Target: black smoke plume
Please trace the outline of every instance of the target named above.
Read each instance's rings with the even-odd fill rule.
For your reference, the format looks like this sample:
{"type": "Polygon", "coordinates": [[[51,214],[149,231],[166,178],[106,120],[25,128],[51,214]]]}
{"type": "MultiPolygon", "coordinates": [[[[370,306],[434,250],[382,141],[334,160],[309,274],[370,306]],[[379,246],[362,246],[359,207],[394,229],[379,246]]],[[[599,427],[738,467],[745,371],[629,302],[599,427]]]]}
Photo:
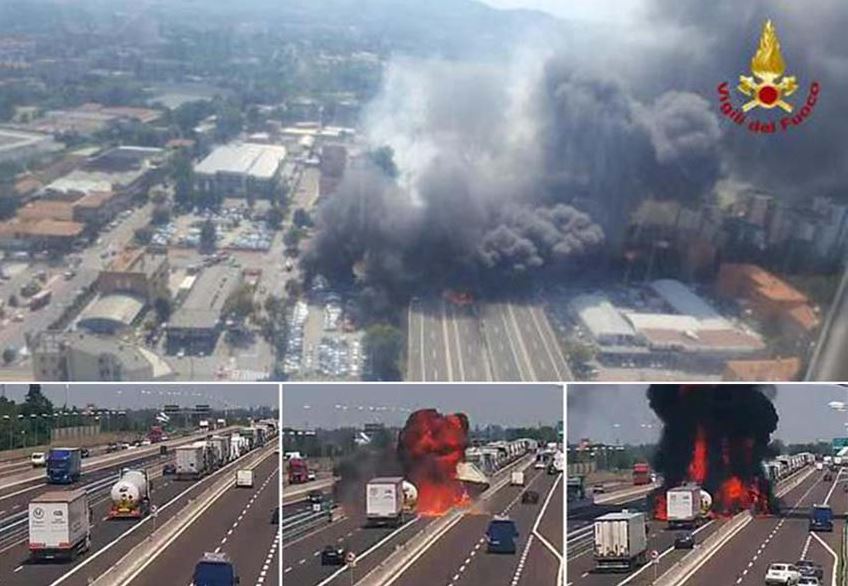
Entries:
{"type": "Polygon", "coordinates": [[[665,495],[665,490],[690,482],[696,482],[712,495],[714,501],[713,510],[719,513],[729,513],[748,508],[763,512],[774,510],[774,499],[762,464],[769,455],[770,438],[777,426],[778,415],[768,395],[773,389],[756,385],[651,385],[647,392],[650,406],[663,423],[663,431],[653,463],[655,469],[663,475],[664,484],[657,495],[665,495]]]}

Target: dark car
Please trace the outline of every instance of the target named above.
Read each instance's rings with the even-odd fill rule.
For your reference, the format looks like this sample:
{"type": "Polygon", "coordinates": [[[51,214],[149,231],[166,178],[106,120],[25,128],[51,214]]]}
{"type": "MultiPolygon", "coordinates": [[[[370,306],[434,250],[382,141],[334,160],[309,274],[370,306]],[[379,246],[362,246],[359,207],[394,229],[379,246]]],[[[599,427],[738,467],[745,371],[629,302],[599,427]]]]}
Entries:
{"type": "Polygon", "coordinates": [[[90,452],[88,448],[81,448],[80,452],[81,456],[81,458],[87,458],[90,456],[90,452]]]}
{"type": "Polygon", "coordinates": [[[315,504],[319,504],[323,502],[323,493],[317,490],[313,490],[308,493],[308,498],[309,502],[315,504]]]}
{"type": "Polygon", "coordinates": [[[279,523],[280,512],[280,508],[279,507],[275,507],[272,511],[271,520],[271,524],[278,525],[279,523]]]}
{"type": "Polygon", "coordinates": [[[810,560],[799,560],[796,564],[801,576],[810,577],[814,577],[819,579],[823,579],[823,567],[817,563],[810,560]]]}
{"type": "Polygon", "coordinates": [[[162,474],[165,475],[172,475],[176,474],[176,465],[173,463],[168,463],[170,464],[165,464],[163,467],[162,474]]]}
{"type": "Polygon", "coordinates": [[[539,493],[531,490],[527,490],[522,493],[521,502],[524,504],[537,504],[539,501],[539,493]]]}
{"type": "Polygon", "coordinates": [[[327,545],[321,552],[321,565],[344,565],[346,551],[344,547],[331,545],[327,545]]]}
{"type": "Polygon", "coordinates": [[[823,481],[826,482],[831,482],[833,479],[832,473],[828,472],[824,474],[823,481]]]}
{"type": "Polygon", "coordinates": [[[107,445],[106,449],[106,453],[110,453],[117,452],[120,448],[117,443],[111,443],[107,445]]]}
{"type": "Polygon", "coordinates": [[[674,544],[675,549],[690,549],[694,548],[695,543],[695,539],[693,534],[689,533],[684,533],[686,534],[680,535],[676,538],[674,544]]]}

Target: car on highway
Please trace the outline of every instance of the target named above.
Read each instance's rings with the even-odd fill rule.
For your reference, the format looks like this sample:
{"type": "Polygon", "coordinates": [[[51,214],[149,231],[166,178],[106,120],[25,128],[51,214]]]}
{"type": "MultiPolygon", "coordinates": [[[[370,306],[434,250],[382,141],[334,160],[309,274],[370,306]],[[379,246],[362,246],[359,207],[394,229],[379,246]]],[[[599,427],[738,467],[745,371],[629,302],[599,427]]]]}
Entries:
{"type": "Polygon", "coordinates": [[[795,564],[798,569],[802,577],[813,577],[821,579],[823,578],[823,569],[821,565],[811,560],[800,560],[795,564]]]}
{"type": "Polygon", "coordinates": [[[603,484],[593,485],[592,490],[593,494],[602,494],[606,492],[605,486],[603,484]]]}
{"type": "Polygon", "coordinates": [[[193,578],[193,586],[233,586],[240,583],[234,565],[224,553],[212,553],[206,552],[195,567],[193,578]]]}
{"type": "Polygon", "coordinates": [[[317,490],[313,490],[308,493],[308,501],[313,504],[319,504],[323,502],[323,493],[317,490]]]}
{"type": "Polygon", "coordinates": [[[522,493],[521,500],[522,504],[537,504],[539,501],[539,493],[535,491],[527,490],[522,493]]]}
{"type": "Polygon", "coordinates": [[[346,552],[345,548],[341,546],[327,545],[321,552],[321,565],[344,565],[346,552]]]}
{"type": "Polygon", "coordinates": [[[90,455],[90,450],[87,448],[84,448],[84,447],[80,449],[80,452],[81,458],[88,458],[90,455]]]}
{"type": "Polygon", "coordinates": [[[46,454],[43,452],[33,452],[31,455],[30,460],[32,467],[36,468],[37,467],[42,467],[46,466],[46,454]]]}
{"type": "Polygon", "coordinates": [[[491,553],[506,553],[515,554],[517,547],[516,541],[519,535],[515,521],[505,516],[496,515],[490,522],[487,528],[485,535],[487,546],[487,551],[491,553]]]}
{"type": "Polygon", "coordinates": [[[276,525],[280,524],[279,523],[280,511],[280,507],[276,507],[272,510],[271,519],[271,524],[276,525]]]}
{"type": "Polygon", "coordinates": [[[765,577],[765,581],[766,585],[796,586],[800,581],[801,575],[797,567],[791,564],[785,563],[772,563],[769,567],[765,577]]]}
{"type": "Polygon", "coordinates": [[[674,549],[693,549],[695,544],[695,539],[693,533],[686,533],[677,536],[674,543],[674,549]]]}
{"type": "Polygon", "coordinates": [[[116,443],[109,443],[106,447],[105,453],[112,453],[117,452],[120,448],[118,444],[116,443]]]}
{"type": "Polygon", "coordinates": [[[830,472],[826,472],[823,477],[823,481],[826,482],[830,482],[833,480],[833,476],[830,472]]]}
{"type": "Polygon", "coordinates": [[[314,481],[316,480],[316,476],[314,472],[309,471],[307,474],[307,481],[314,481]]]}
{"type": "Polygon", "coordinates": [[[163,466],[162,474],[165,475],[172,475],[176,474],[176,464],[174,463],[168,463],[163,466]]]}
{"type": "Polygon", "coordinates": [[[809,576],[802,576],[799,582],[798,581],[799,586],[821,586],[821,582],[818,578],[809,576]]]}

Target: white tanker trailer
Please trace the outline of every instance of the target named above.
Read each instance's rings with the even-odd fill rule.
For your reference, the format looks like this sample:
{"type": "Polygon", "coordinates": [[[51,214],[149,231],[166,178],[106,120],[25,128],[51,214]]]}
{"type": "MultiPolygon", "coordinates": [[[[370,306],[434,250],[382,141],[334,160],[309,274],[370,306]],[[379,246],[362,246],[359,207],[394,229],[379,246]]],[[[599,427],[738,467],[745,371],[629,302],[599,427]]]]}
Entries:
{"type": "Polygon", "coordinates": [[[150,510],[150,482],[146,470],[124,469],[119,480],[112,487],[110,493],[112,504],[108,514],[109,519],[120,518],[140,518],[146,516],[150,510]]]}

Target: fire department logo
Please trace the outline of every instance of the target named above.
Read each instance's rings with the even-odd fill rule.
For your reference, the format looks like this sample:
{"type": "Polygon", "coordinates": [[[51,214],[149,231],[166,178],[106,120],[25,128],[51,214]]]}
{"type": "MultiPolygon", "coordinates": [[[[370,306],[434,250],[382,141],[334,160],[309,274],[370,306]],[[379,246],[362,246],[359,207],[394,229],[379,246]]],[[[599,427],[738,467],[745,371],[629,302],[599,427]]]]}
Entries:
{"type": "Polygon", "coordinates": [[[795,75],[786,75],[786,64],[783,58],[780,41],[775,27],[770,19],[764,23],[757,50],[751,60],[750,69],[752,75],[740,75],[736,90],[744,96],[745,100],[737,109],[731,98],[730,84],[723,82],[718,86],[720,108],[723,114],[739,125],[747,124],[748,130],[757,133],[774,133],[778,127],[783,131],[803,123],[811,114],[819,96],[820,86],[817,81],[811,84],[807,100],[796,113],[794,105],[787,99],[797,91],[799,85],[795,75]],[[770,111],[778,107],[785,114],[779,121],[754,119],[748,120],[746,114],[758,108],[770,111]]]}
{"type": "Polygon", "coordinates": [[[751,70],[753,77],[742,75],[737,89],[751,99],[742,106],[742,111],[747,112],[756,107],[770,109],[779,107],[790,114],[794,107],[782,98],[790,96],[797,90],[798,86],[795,76],[784,76],[786,66],[781,53],[780,43],[774,26],[771,20],[767,20],[764,26],[757,51],[751,61],[751,70]]]}

